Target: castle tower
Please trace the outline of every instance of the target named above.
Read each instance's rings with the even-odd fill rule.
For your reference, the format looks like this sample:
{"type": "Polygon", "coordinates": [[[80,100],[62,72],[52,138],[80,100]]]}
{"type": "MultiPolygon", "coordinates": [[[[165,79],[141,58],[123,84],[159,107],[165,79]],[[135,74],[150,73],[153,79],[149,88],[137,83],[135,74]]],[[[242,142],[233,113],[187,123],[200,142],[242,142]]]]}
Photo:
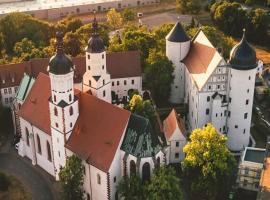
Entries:
{"type": "Polygon", "coordinates": [[[172,103],[180,103],[184,101],[185,87],[185,65],[181,61],[185,58],[189,51],[190,47],[190,39],[185,32],[180,22],[177,22],[173,28],[170,32],[166,37],[166,56],[167,56],[169,60],[171,60],[175,68],[173,73],[174,77],[174,80],[171,86],[171,93],[169,101],[172,103]]]}
{"type": "Polygon", "coordinates": [[[92,32],[92,36],[89,40],[88,42],[88,46],[86,48],[86,71],[83,77],[83,90],[84,92],[88,92],[90,91],[93,95],[110,103],[111,103],[111,81],[110,74],[108,74],[106,66],[106,54],[104,45],[103,40],[99,37],[98,30],[98,24],[95,17],[92,25],[93,29],[92,32]]]}
{"type": "Polygon", "coordinates": [[[228,112],[227,126],[228,146],[230,150],[235,151],[240,151],[247,147],[249,143],[253,101],[256,72],[257,64],[256,53],[254,49],[250,46],[246,39],[244,31],[242,39],[239,44],[235,45],[231,52],[230,59],[229,83],[228,94],[229,99],[228,112]]]}
{"type": "Polygon", "coordinates": [[[63,46],[63,37],[62,33],[57,32],[57,50],[55,55],[50,59],[48,69],[50,79],[51,87],[51,98],[49,99],[50,119],[51,123],[52,145],[56,179],[57,180],[59,179],[58,174],[60,170],[65,164],[66,159],[65,144],[69,137],[79,114],[78,104],[78,100],[75,98],[74,93],[73,81],[74,73],[74,66],[71,59],[64,53],[63,46]]]}

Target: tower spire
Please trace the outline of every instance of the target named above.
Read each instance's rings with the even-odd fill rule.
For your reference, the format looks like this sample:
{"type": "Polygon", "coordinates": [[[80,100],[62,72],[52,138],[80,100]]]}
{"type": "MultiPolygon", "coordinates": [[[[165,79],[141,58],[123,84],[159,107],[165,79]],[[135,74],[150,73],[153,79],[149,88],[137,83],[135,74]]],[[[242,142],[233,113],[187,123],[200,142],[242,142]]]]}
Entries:
{"type": "Polygon", "coordinates": [[[96,19],[96,11],[94,11],[94,17],[92,25],[92,34],[94,35],[98,35],[98,23],[96,19]]]}
{"type": "Polygon", "coordinates": [[[62,54],[64,53],[63,48],[63,32],[59,31],[57,31],[56,34],[56,41],[57,39],[56,46],[56,53],[58,54],[62,54]]]}

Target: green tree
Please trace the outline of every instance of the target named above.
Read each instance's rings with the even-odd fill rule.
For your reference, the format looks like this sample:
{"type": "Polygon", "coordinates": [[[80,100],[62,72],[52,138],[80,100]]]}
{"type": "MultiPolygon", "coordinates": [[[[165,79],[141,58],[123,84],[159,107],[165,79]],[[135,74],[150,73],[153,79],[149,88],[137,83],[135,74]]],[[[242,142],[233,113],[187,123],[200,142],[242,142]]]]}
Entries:
{"type": "Polygon", "coordinates": [[[131,175],[131,177],[125,176],[121,179],[117,186],[117,190],[120,196],[125,198],[127,200],[140,200],[145,199],[144,185],[143,184],[140,178],[136,175],[131,175]]]}
{"type": "Polygon", "coordinates": [[[107,21],[108,23],[114,30],[122,26],[123,22],[123,20],[121,14],[118,12],[113,8],[111,9],[107,12],[107,21]]]}
{"type": "Polygon", "coordinates": [[[168,98],[169,98],[171,85],[174,77],[173,76],[174,67],[171,61],[169,61],[165,54],[161,52],[157,52],[156,50],[151,50],[148,58],[146,62],[147,62],[145,70],[145,80],[148,88],[150,89],[152,96],[157,104],[162,104],[163,102],[167,102],[168,98]]]}
{"type": "Polygon", "coordinates": [[[235,36],[241,36],[242,34],[242,29],[246,26],[247,20],[248,20],[246,11],[242,9],[240,4],[235,2],[231,3],[226,1],[222,1],[216,3],[212,5],[211,10],[211,16],[214,22],[220,30],[224,31],[227,34],[235,36]]]}
{"type": "Polygon", "coordinates": [[[55,29],[58,31],[62,31],[63,33],[72,32],[74,33],[77,29],[78,30],[82,25],[83,27],[83,24],[81,20],[77,18],[75,18],[71,16],[68,17],[61,20],[55,25],[55,29]]]}
{"type": "Polygon", "coordinates": [[[190,136],[190,141],[184,148],[184,152],[186,156],[183,164],[185,177],[189,192],[191,195],[191,199],[196,199],[199,195],[201,200],[206,200],[222,199],[227,195],[232,183],[232,173],[235,166],[235,162],[234,158],[231,154],[226,145],[227,138],[225,136],[218,133],[215,127],[208,123],[207,126],[200,129],[194,129],[190,136]]]}
{"type": "Polygon", "coordinates": [[[16,43],[14,47],[14,52],[17,57],[21,57],[22,55],[26,53],[30,54],[35,47],[35,44],[30,40],[26,38],[23,39],[19,42],[16,43]]]}
{"type": "Polygon", "coordinates": [[[127,22],[135,20],[136,16],[135,12],[132,10],[128,8],[125,8],[123,12],[122,13],[122,17],[125,23],[126,22],[127,22]]]}
{"type": "Polygon", "coordinates": [[[64,42],[65,52],[73,57],[75,57],[80,54],[83,53],[84,49],[83,50],[82,42],[80,36],[77,32],[73,33],[74,32],[67,32],[64,38],[64,42]]]}
{"type": "Polygon", "coordinates": [[[138,94],[134,94],[130,100],[128,106],[128,108],[131,112],[136,114],[147,118],[151,120],[155,117],[155,111],[152,104],[150,100],[143,100],[143,98],[138,94]]]}
{"type": "Polygon", "coordinates": [[[72,155],[67,159],[65,167],[61,169],[60,174],[59,172],[60,182],[61,182],[63,199],[68,200],[75,200],[73,199],[79,200],[83,199],[83,187],[82,189],[83,183],[83,171],[82,160],[78,157],[76,155],[72,155]]]}
{"type": "Polygon", "coordinates": [[[180,180],[176,175],[175,170],[171,167],[162,166],[162,167],[155,169],[152,177],[151,178],[150,182],[146,187],[146,191],[148,195],[147,200],[181,200],[183,199],[182,195],[182,191],[180,185],[180,180]]]}
{"type": "Polygon", "coordinates": [[[159,51],[161,51],[165,53],[166,49],[166,42],[165,38],[169,32],[170,32],[174,25],[175,24],[167,23],[169,24],[164,24],[160,26],[156,27],[154,27],[153,31],[152,29],[152,34],[154,35],[156,42],[156,46],[155,48],[159,51]]]}
{"type": "Polygon", "coordinates": [[[188,13],[195,14],[199,13],[201,9],[201,0],[176,0],[177,5],[176,5],[177,7],[177,11],[178,9],[181,13],[185,14],[188,13]]]}
{"type": "MultiPolygon", "coordinates": [[[[213,45],[214,47],[223,49],[222,50],[222,53],[225,59],[228,59],[230,54],[230,52],[234,44],[234,42],[233,38],[226,36],[220,31],[215,28],[216,27],[210,26],[202,26],[201,28],[209,40],[213,45]]],[[[191,28],[186,32],[192,37],[196,34],[199,29],[197,28],[191,28]]]]}

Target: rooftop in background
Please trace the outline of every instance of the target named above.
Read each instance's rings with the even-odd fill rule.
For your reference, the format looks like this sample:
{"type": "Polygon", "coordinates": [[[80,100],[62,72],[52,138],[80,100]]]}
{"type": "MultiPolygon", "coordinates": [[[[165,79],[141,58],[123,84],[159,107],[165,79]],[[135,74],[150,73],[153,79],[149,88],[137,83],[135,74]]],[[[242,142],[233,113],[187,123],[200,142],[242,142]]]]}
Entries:
{"type": "Polygon", "coordinates": [[[243,158],[243,161],[256,163],[263,164],[265,155],[265,151],[266,151],[265,149],[255,148],[247,147],[245,150],[243,158]]]}
{"type": "Polygon", "coordinates": [[[7,3],[1,3],[0,1],[0,14],[5,14],[13,12],[24,12],[41,10],[52,9],[58,9],[66,7],[70,7],[84,5],[102,3],[116,1],[114,0],[38,0],[34,1],[23,1],[7,3]]]}
{"type": "Polygon", "coordinates": [[[268,153],[267,157],[266,157],[264,165],[264,169],[261,176],[260,184],[261,190],[258,195],[258,200],[269,200],[270,198],[270,178],[269,180],[270,174],[270,153],[268,153]]]}

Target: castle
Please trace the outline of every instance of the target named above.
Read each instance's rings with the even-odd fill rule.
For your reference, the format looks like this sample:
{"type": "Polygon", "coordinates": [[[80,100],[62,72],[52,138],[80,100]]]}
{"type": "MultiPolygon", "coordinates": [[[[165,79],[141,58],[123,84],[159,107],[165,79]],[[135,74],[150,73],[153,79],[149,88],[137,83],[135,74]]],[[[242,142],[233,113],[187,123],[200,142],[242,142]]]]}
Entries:
{"type": "Polygon", "coordinates": [[[64,52],[62,35],[57,33],[57,49],[55,55],[48,61],[48,75],[40,72],[36,79],[25,74],[17,90],[14,103],[15,117],[19,118],[19,126],[21,137],[18,154],[30,158],[33,165],[38,165],[59,180],[59,172],[65,165],[67,157],[75,154],[81,158],[84,169],[84,188],[86,199],[119,199],[116,187],[121,177],[136,172],[144,181],[149,179],[154,168],[164,164],[181,162],[184,158],[183,148],[186,143],[187,132],[211,122],[220,133],[228,135],[228,147],[233,151],[240,151],[249,144],[252,109],[255,80],[258,67],[255,50],[247,43],[244,33],[241,42],[232,49],[229,64],[209,41],[201,29],[191,41],[178,21],[166,38],[166,55],[174,63],[174,81],[171,86],[170,102],[175,103],[188,103],[189,110],[186,121],[180,118],[174,109],[164,121],[162,126],[163,138],[154,132],[148,119],[134,114],[113,104],[114,98],[128,98],[128,90],[138,90],[142,95],[142,73],[138,64],[134,65],[135,61],[140,59],[137,52],[127,53],[116,53],[118,64],[112,64],[105,50],[104,44],[97,31],[98,27],[96,20],[93,21],[93,32],[86,48],[85,67],[81,82],[76,81],[76,67],[72,60],[64,52]],[[127,65],[120,64],[127,54],[127,65]]]}

